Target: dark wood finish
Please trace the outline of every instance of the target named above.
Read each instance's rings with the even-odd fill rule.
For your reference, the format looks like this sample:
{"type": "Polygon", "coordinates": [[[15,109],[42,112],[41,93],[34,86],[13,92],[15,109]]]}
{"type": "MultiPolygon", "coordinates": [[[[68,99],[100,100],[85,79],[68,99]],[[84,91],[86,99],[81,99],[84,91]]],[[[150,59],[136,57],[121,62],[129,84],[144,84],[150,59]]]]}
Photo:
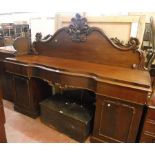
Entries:
{"type": "Polygon", "coordinates": [[[151,143],[155,143],[155,107],[148,107],[148,110],[144,124],[142,135],[140,141],[140,142],[151,143]]]}
{"type": "Polygon", "coordinates": [[[65,28],[56,32],[52,39],[45,43],[46,42],[39,42],[36,44],[34,44],[36,51],[41,55],[64,58],[67,59],[71,59],[89,62],[103,64],[111,66],[117,66],[115,65],[122,67],[131,68],[136,65],[138,66],[145,65],[140,61],[138,60],[142,58],[140,55],[143,55],[138,52],[133,52],[132,46],[129,48],[121,48],[115,44],[109,39],[106,36],[103,32],[96,28],[95,27],[89,35],[89,39],[85,42],[80,43],[72,41],[70,35],[67,33],[65,28]],[[122,53],[121,58],[120,56],[120,52],[122,53]],[[109,52],[109,48],[110,50],[110,55],[109,52]],[[65,38],[67,39],[62,39],[65,38]],[[113,48],[116,47],[118,48],[113,48]]]}
{"type": "Polygon", "coordinates": [[[77,14],[75,19],[74,17],[71,21],[72,22],[69,27],[65,27],[60,29],[47,41],[41,41],[39,40],[33,44],[34,48],[37,52],[40,55],[63,58],[68,59],[78,60],[88,62],[107,65],[112,66],[117,66],[129,68],[139,68],[143,69],[145,68],[144,64],[145,58],[144,53],[140,50],[138,49],[139,41],[135,38],[131,38],[128,43],[127,45],[118,44],[113,41],[110,39],[108,37],[101,29],[94,27],[89,27],[87,24],[87,19],[83,18],[78,15],[77,14]]]}
{"type": "Polygon", "coordinates": [[[39,56],[26,55],[13,58],[8,58],[5,62],[6,71],[18,75],[24,76],[29,78],[34,77],[42,79],[46,81],[51,85],[62,83],[61,84],[62,87],[79,87],[89,89],[96,92],[100,94],[104,93],[106,95],[110,95],[121,98],[125,100],[135,101],[140,104],[144,104],[147,99],[147,94],[150,89],[150,77],[148,72],[139,70],[129,69],[117,67],[113,67],[99,64],[95,64],[86,62],[82,62],[74,60],[50,57],[44,56],[39,56]],[[136,95],[134,99],[132,95],[136,95]],[[130,72],[130,77],[129,75],[130,72]]]}
{"type": "Polygon", "coordinates": [[[3,143],[7,142],[6,137],[4,123],[5,125],[5,118],[3,106],[2,102],[2,98],[1,91],[0,92],[0,143],[3,143]]]}
{"type": "Polygon", "coordinates": [[[50,86],[45,82],[39,79],[35,79],[33,78],[29,79],[24,77],[19,76],[15,76],[13,77],[14,83],[14,109],[27,115],[33,117],[31,118],[36,118],[40,113],[40,108],[38,103],[52,94],[52,90],[50,86]]]}
{"type": "Polygon", "coordinates": [[[155,21],[152,16],[150,19],[150,36],[151,50],[148,50],[149,59],[148,64],[150,69],[150,73],[152,81],[153,92],[150,96],[150,99],[148,103],[148,106],[146,115],[142,130],[142,134],[141,137],[140,142],[154,143],[155,141],[155,86],[155,64],[154,60],[155,56],[154,51],[155,53],[155,21]]]}
{"type": "Polygon", "coordinates": [[[100,96],[97,96],[96,108],[96,112],[94,124],[93,136],[90,141],[94,142],[97,138],[100,142],[136,142],[137,135],[139,128],[141,117],[142,117],[143,107],[134,103],[121,100],[113,98],[100,96]]]}
{"type": "Polygon", "coordinates": [[[12,46],[8,46],[6,47],[0,47],[0,79],[2,82],[1,81],[2,85],[2,97],[7,100],[12,101],[13,101],[13,78],[11,74],[10,73],[6,73],[3,66],[3,62],[6,57],[14,57],[16,52],[16,51],[12,46]]]}
{"type": "MultiPolygon", "coordinates": [[[[4,61],[6,72],[10,73],[19,78],[21,78],[21,88],[27,89],[26,82],[31,81],[32,78],[38,79],[38,78],[48,82],[49,85],[56,85],[62,88],[69,88],[71,87],[87,89],[93,91],[99,96],[103,96],[103,98],[101,97],[97,98],[96,107],[97,109],[95,113],[94,131],[91,140],[97,142],[136,142],[140,124],[144,106],[147,103],[148,95],[151,91],[151,81],[149,73],[145,67],[145,57],[144,52],[138,49],[138,40],[132,37],[127,45],[119,44],[109,39],[104,32],[97,28],[87,26],[86,20],[80,17],[76,17],[76,19],[73,19],[75,23],[68,27],[63,28],[57,31],[52,38],[44,42],[39,40],[34,42],[33,46],[34,55],[24,55],[13,58],[8,58],[4,61]],[[110,112],[104,107],[104,95],[108,98],[110,103],[112,102],[112,108],[110,112]],[[123,133],[121,133],[120,121],[123,123],[127,121],[127,123],[122,125],[124,126],[123,133]],[[112,124],[109,123],[110,116],[116,118],[112,124]],[[102,137],[99,132],[100,126],[103,131],[100,132],[106,136],[102,137]],[[101,116],[102,111],[104,111],[105,118],[101,116]],[[72,26],[77,24],[77,28],[72,26]],[[23,79],[27,79],[24,83],[23,79]],[[97,124],[100,122],[101,126],[97,124]],[[81,25],[82,22],[85,26],[81,25]]],[[[23,95],[21,91],[15,90],[16,94],[18,91],[18,98],[16,101],[20,106],[23,95]]],[[[15,87],[17,86],[20,80],[16,80],[15,87]]],[[[31,89],[32,93],[35,90],[31,89]]]]}

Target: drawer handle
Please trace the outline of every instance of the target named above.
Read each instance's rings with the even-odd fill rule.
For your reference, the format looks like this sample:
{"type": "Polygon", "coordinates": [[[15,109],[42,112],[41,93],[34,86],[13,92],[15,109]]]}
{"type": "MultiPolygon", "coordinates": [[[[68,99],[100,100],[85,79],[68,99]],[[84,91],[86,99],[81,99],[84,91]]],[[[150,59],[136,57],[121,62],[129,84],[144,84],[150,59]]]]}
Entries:
{"type": "Polygon", "coordinates": [[[151,97],[151,93],[148,93],[148,94],[147,98],[150,99],[151,97]]]}
{"type": "Polygon", "coordinates": [[[63,111],[62,110],[58,111],[62,114],[63,114],[63,111]]]}
{"type": "Polygon", "coordinates": [[[110,105],[112,104],[107,104],[108,107],[112,106],[110,105]]]}

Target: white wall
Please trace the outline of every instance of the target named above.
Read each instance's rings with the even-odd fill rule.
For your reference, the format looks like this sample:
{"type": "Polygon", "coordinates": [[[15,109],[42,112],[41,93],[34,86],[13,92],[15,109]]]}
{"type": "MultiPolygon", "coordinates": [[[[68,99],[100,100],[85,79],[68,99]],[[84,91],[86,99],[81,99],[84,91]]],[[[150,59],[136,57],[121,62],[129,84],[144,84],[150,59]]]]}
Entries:
{"type": "Polygon", "coordinates": [[[40,12],[40,11],[49,13],[52,12],[88,12],[96,14],[102,13],[100,14],[109,14],[117,12],[129,12],[133,11],[142,12],[154,11],[154,0],[80,0],[76,1],[72,0],[37,0],[11,0],[4,0],[0,2],[1,6],[0,12],[4,13],[5,12],[21,12],[25,11],[30,12],[40,12]]]}
{"type": "Polygon", "coordinates": [[[30,20],[31,36],[32,41],[36,40],[35,39],[35,35],[37,32],[41,32],[43,37],[44,37],[49,34],[53,35],[53,34],[55,31],[55,24],[54,17],[40,17],[36,18],[31,18],[30,20]]]}

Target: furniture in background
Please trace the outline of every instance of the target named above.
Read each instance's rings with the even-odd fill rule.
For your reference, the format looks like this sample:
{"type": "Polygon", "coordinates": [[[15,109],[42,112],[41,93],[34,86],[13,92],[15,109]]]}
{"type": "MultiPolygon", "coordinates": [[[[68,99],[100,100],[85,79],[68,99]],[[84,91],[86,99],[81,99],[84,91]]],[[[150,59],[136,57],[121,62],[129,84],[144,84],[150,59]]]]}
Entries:
{"type": "Polygon", "coordinates": [[[50,86],[56,86],[61,88],[59,89],[78,88],[87,89],[93,91],[96,95],[96,106],[93,132],[91,138],[91,142],[139,142],[141,132],[140,127],[143,123],[143,117],[146,115],[145,110],[147,106],[148,97],[152,90],[150,76],[148,71],[145,66],[145,55],[143,51],[139,50],[139,41],[135,38],[131,38],[127,44],[122,44],[122,42],[117,39],[111,40],[101,29],[94,27],[89,27],[86,19],[77,14],[75,18],[72,18],[70,26],[59,29],[49,40],[43,42],[39,40],[33,43],[35,54],[25,54],[12,58],[8,58],[4,60],[5,71],[12,74],[14,82],[13,92],[15,92],[14,109],[32,117],[36,117],[39,116],[39,102],[51,95],[50,86]]]}
{"type": "Polygon", "coordinates": [[[153,16],[152,18],[151,16],[149,26],[150,24],[149,31],[149,45],[147,51],[147,58],[148,60],[147,65],[150,70],[150,74],[152,81],[152,88],[153,90],[147,105],[148,105],[146,110],[146,114],[144,118],[144,123],[142,127],[142,133],[141,137],[140,142],[154,143],[155,141],[155,64],[154,60],[155,56],[155,22],[153,16]]]}
{"type": "Polygon", "coordinates": [[[146,115],[144,119],[144,124],[142,129],[142,133],[141,137],[140,142],[147,143],[155,143],[155,94],[153,91],[153,94],[152,94],[150,99],[148,103],[148,108],[146,109],[147,111],[146,110],[146,115]]]}

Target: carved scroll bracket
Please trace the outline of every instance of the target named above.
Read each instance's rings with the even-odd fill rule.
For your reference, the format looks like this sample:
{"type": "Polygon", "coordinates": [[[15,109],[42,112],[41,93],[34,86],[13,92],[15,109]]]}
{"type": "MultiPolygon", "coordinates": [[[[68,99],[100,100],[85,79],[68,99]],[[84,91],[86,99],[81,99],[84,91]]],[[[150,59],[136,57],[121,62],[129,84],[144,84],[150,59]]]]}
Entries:
{"type": "Polygon", "coordinates": [[[123,48],[125,50],[134,49],[138,49],[139,48],[139,44],[140,44],[138,39],[136,38],[131,37],[128,42],[129,43],[124,44],[124,41],[120,41],[116,36],[115,38],[111,38],[112,42],[120,48],[123,48]]]}
{"type": "Polygon", "coordinates": [[[126,45],[125,43],[124,45],[124,42],[119,40],[116,36],[115,38],[111,38],[112,42],[118,47],[116,48],[121,48],[123,50],[133,50],[133,51],[138,53],[139,55],[139,64],[133,64],[132,67],[134,69],[144,70],[148,70],[148,69],[145,64],[146,60],[146,58],[145,51],[139,49],[139,44],[140,44],[138,39],[136,38],[131,37],[126,45]]]}
{"type": "Polygon", "coordinates": [[[132,68],[133,67],[135,69],[144,70],[148,70],[148,68],[146,66],[146,52],[142,50],[138,49],[135,51],[139,53],[139,57],[140,61],[139,64],[133,64],[132,68]]]}

